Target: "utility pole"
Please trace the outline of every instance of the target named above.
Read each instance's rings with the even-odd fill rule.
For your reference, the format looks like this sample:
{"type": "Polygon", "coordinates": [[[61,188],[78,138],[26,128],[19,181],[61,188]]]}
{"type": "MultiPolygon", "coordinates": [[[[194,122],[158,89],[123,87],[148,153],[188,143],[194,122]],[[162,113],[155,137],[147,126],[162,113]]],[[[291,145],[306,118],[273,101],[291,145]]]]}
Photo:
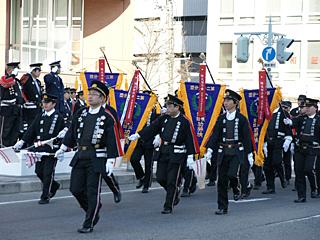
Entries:
{"type": "Polygon", "coordinates": [[[168,76],[167,74],[168,87],[169,93],[173,93],[174,89],[173,88],[173,83],[174,57],[174,31],[173,20],[174,22],[173,13],[173,0],[166,0],[166,21],[165,25],[166,45],[166,64],[167,70],[168,76]]]}

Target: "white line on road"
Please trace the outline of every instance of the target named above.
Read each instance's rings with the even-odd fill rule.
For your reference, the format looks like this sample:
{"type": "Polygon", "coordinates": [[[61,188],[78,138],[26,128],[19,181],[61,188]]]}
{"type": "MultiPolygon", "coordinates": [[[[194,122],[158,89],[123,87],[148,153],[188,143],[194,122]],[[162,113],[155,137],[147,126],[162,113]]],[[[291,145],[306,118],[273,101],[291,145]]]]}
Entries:
{"type": "Polygon", "coordinates": [[[255,198],[251,199],[239,200],[237,201],[233,200],[229,200],[229,202],[238,203],[244,203],[253,202],[264,201],[272,199],[270,198],[255,198]]]}
{"type": "MultiPolygon", "coordinates": [[[[5,202],[0,202],[0,205],[6,205],[19,203],[36,202],[40,200],[38,199],[30,199],[26,200],[11,201],[5,202]]],[[[132,189],[134,190],[129,190],[121,191],[121,193],[125,193],[136,192],[141,191],[141,189],[132,189]]],[[[66,195],[68,196],[54,197],[54,199],[64,199],[73,198],[73,196],[71,195],[66,195]]],[[[100,194],[102,195],[106,195],[113,194],[112,192],[104,192],[100,194]]],[[[149,188],[149,190],[157,190],[163,188],[161,187],[157,187],[153,188],[149,188]]]]}
{"type": "Polygon", "coordinates": [[[271,226],[269,225],[279,225],[288,223],[292,223],[299,222],[315,218],[319,218],[320,216],[320,215],[315,215],[307,217],[293,219],[279,222],[273,223],[269,223],[265,225],[271,226]]]}

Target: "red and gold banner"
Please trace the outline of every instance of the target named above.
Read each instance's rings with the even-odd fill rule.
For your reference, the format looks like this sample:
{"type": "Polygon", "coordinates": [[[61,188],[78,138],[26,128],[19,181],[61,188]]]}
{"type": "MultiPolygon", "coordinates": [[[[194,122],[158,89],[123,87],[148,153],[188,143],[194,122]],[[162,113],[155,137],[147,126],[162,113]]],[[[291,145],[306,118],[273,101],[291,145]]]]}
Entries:
{"type": "Polygon", "coordinates": [[[103,83],[105,83],[105,59],[101,58],[99,60],[99,81],[103,83]]]}
{"type": "Polygon", "coordinates": [[[257,123],[260,125],[263,124],[265,118],[269,120],[271,119],[272,115],[270,111],[268,100],[267,90],[266,81],[266,70],[264,69],[260,71],[259,72],[259,93],[258,112],[258,119],[257,123]]]}
{"type": "Polygon", "coordinates": [[[139,70],[135,70],[135,72],[132,81],[131,87],[129,91],[130,98],[129,99],[126,115],[124,122],[125,124],[129,124],[132,123],[132,119],[134,111],[135,104],[138,91],[139,91],[139,74],[140,74],[139,70]]]}
{"type": "Polygon", "coordinates": [[[199,98],[198,111],[197,115],[200,119],[201,118],[205,117],[206,97],[206,64],[200,64],[199,75],[199,98]]]}

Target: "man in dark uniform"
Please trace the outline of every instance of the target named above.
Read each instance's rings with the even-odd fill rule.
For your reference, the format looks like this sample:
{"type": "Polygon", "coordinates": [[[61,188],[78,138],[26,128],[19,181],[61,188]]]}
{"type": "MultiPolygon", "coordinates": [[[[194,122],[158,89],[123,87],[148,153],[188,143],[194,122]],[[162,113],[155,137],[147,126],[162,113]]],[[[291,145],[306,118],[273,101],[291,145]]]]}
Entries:
{"type": "Polygon", "coordinates": [[[101,207],[100,195],[102,175],[107,172],[110,176],[113,171],[113,166],[116,157],[120,155],[121,148],[116,124],[110,114],[106,112],[102,106],[109,92],[107,86],[98,81],[94,81],[89,89],[88,101],[90,106],[89,108],[85,108],[74,117],[72,123],[63,139],[63,143],[60,148],[56,153],[56,156],[61,156],[68,147],[72,148],[77,146],[77,150],[70,164],[72,168],[70,183],[70,190],[79,203],[81,207],[86,213],[82,227],[77,231],[80,233],[89,233],[93,231],[93,227],[99,221],[99,211],[101,207]]]}
{"type": "Polygon", "coordinates": [[[285,113],[281,106],[272,114],[272,118],[270,121],[268,126],[264,144],[263,149],[265,157],[264,167],[263,168],[265,173],[266,179],[267,189],[261,193],[266,194],[275,194],[275,172],[279,176],[282,188],[286,188],[286,184],[282,162],[283,152],[288,152],[292,141],[292,135],[291,128],[285,125],[283,121],[289,114],[285,115],[285,113]]]}
{"type": "Polygon", "coordinates": [[[137,133],[130,136],[129,141],[137,140],[141,135],[142,140],[147,141],[154,138],[158,133],[161,139],[160,154],[157,164],[157,170],[156,175],[158,183],[167,191],[164,207],[161,213],[164,214],[172,214],[173,206],[178,204],[179,200],[178,187],[177,187],[180,177],[181,168],[187,158],[187,166],[191,167],[194,160],[193,155],[199,153],[199,146],[192,126],[187,118],[179,112],[183,109],[183,101],[172,95],[168,95],[166,104],[167,106],[167,113],[159,117],[152,123],[137,133]]]}
{"type": "Polygon", "coordinates": [[[69,99],[72,115],[74,112],[74,110],[77,99],[77,95],[76,90],[75,88],[70,88],[70,99],[69,99]]]}
{"type": "Polygon", "coordinates": [[[306,202],[306,180],[305,176],[307,175],[310,182],[311,198],[316,198],[317,194],[316,190],[317,190],[314,173],[314,165],[320,146],[320,118],[316,115],[317,107],[318,100],[310,98],[306,98],[305,101],[306,115],[291,119],[288,118],[284,119],[284,123],[288,125],[292,126],[296,129],[297,135],[296,145],[295,150],[295,158],[294,167],[296,178],[296,189],[298,194],[298,198],[293,202],[300,203],[306,202]]]}
{"type": "Polygon", "coordinates": [[[24,127],[24,131],[26,131],[29,126],[31,126],[32,123],[36,116],[42,111],[41,104],[42,96],[41,87],[41,83],[39,79],[38,79],[41,73],[41,69],[42,63],[36,63],[28,65],[30,66],[30,73],[26,73],[20,78],[20,82],[22,86],[22,91],[25,102],[23,105],[23,115],[24,127]]]}
{"type": "Polygon", "coordinates": [[[219,116],[212,133],[206,145],[207,151],[204,157],[211,160],[213,149],[218,149],[217,157],[218,171],[218,211],[214,212],[218,215],[227,214],[228,212],[228,184],[233,190],[234,200],[240,200],[240,191],[238,187],[238,176],[237,176],[240,164],[244,164],[244,161],[249,161],[250,166],[252,166],[253,162],[252,144],[250,134],[248,121],[241,113],[237,111],[237,106],[242,96],[231,90],[227,89],[225,93],[224,104],[226,111],[227,112],[219,116]]]}
{"type": "Polygon", "coordinates": [[[301,110],[305,104],[306,96],[307,95],[299,95],[298,98],[298,107],[294,108],[290,111],[290,116],[292,116],[294,118],[299,116],[300,114],[301,116],[301,110]]]}
{"type": "Polygon", "coordinates": [[[21,119],[23,99],[22,96],[21,87],[19,81],[16,77],[18,74],[19,66],[20,62],[11,62],[6,65],[6,69],[5,76],[2,76],[0,80],[0,146],[11,146],[15,144],[18,138],[21,128],[20,130],[22,124],[21,119]]]}
{"type": "MultiPolygon", "coordinates": [[[[290,185],[290,181],[292,173],[292,166],[291,162],[292,152],[292,146],[294,143],[295,142],[291,142],[290,148],[287,152],[283,151],[283,157],[284,173],[286,181],[286,185],[290,185]]],[[[285,115],[286,113],[286,117],[290,117],[290,110],[292,106],[292,103],[289,101],[282,101],[281,104],[282,110],[283,108],[285,115]]]]}
{"type": "MultiPolygon", "coordinates": [[[[151,185],[152,177],[153,159],[154,145],[153,143],[154,139],[152,138],[147,141],[142,140],[144,139],[139,139],[130,159],[130,162],[134,170],[136,178],[138,182],[136,186],[137,189],[142,187],[143,185],[142,193],[148,193],[150,185],[151,185]],[[140,161],[142,157],[143,155],[144,157],[144,161],[145,169],[144,172],[140,162],[140,161]]],[[[144,127],[144,128],[150,126],[150,125],[158,116],[156,113],[156,109],[154,108],[150,113],[147,121],[144,127]]],[[[142,93],[148,94],[151,94],[151,91],[146,90],[142,93]]]]}
{"type": "Polygon", "coordinates": [[[66,126],[69,127],[71,123],[72,117],[71,107],[70,96],[70,88],[66,87],[64,90],[64,109],[63,116],[65,123],[66,126]]]}
{"type": "Polygon", "coordinates": [[[61,64],[60,66],[60,61],[57,61],[50,64],[49,64],[51,68],[51,72],[49,73],[44,76],[45,88],[45,92],[49,94],[54,95],[58,97],[57,101],[55,109],[56,108],[62,115],[64,112],[64,86],[62,80],[59,75],[60,74],[61,64]]]}
{"type": "Polygon", "coordinates": [[[83,108],[86,107],[86,104],[83,91],[79,91],[77,95],[78,96],[76,102],[74,106],[73,113],[76,113],[78,110],[83,108]]]}
{"type": "Polygon", "coordinates": [[[43,152],[51,154],[51,155],[41,157],[41,161],[36,162],[35,172],[43,184],[41,197],[38,203],[41,204],[48,204],[51,198],[53,197],[60,186],[60,184],[54,180],[55,167],[58,159],[53,156],[56,151],[59,147],[58,141],[53,141],[53,147],[50,146],[50,144],[44,144],[43,142],[51,139],[57,137],[59,133],[64,127],[64,123],[62,115],[58,112],[55,108],[57,97],[49,94],[44,94],[43,99],[43,104],[44,112],[38,114],[32,124],[28,129],[27,132],[23,135],[22,140],[18,141],[14,146],[14,150],[20,150],[25,143],[33,145],[34,143],[35,147],[31,151],[38,152],[43,152]]]}

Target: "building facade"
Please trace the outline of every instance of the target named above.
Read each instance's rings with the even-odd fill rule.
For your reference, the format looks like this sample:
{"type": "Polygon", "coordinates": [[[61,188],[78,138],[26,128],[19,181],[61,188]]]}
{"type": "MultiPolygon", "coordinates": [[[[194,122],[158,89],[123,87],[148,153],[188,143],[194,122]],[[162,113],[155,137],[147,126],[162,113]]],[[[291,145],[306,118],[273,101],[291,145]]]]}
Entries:
{"type": "MultiPolygon", "coordinates": [[[[212,71],[215,79],[220,83],[225,83],[235,89],[241,88],[250,89],[258,88],[258,72],[261,68],[261,64],[257,62],[262,56],[262,51],[265,46],[263,43],[265,40],[262,34],[260,38],[253,36],[250,37],[249,51],[250,56],[247,63],[237,63],[236,58],[237,47],[236,45],[239,35],[235,35],[236,32],[268,32],[269,16],[272,20],[273,32],[285,34],[287,38],[293,38],[295,41],[287,51],[294,52],[293,56],[289,61],[284,64],[279,64],[275,59],[272,63],[276,65],[272,70],[272,78],[273,85],[282,87],[282,92],[285,98],[294,99],[299,94],[306,94],[313,97],[319,97],[317,90],[320,85],[320,30],[320,0],[243,0],[239,1],[233,0],[214,0],[208,2],[208,29],[207,42],[208,64],[212,67],[212,71]]],[[[276,49],[276,41],[272,46],[276,49]]]]}

